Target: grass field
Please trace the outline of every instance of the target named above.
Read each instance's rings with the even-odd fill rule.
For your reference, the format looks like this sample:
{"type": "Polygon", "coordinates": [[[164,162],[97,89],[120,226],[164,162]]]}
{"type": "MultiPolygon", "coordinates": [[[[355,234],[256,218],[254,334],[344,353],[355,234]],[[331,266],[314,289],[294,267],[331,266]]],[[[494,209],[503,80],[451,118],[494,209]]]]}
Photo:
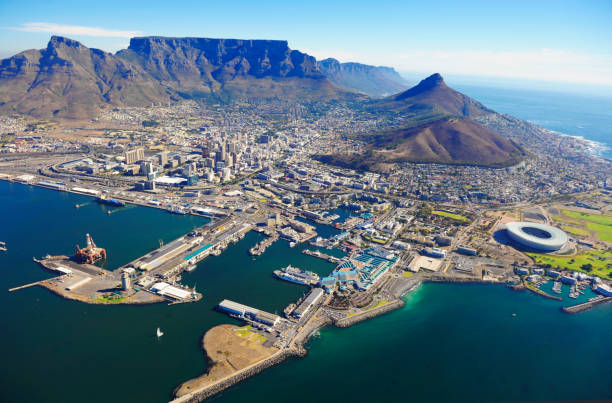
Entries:
{"type": "Polygon", "coordinates": [[[606,225],[608,226],[612,226],[612,216],[608,215],[604,215],[587,213],[578,212],[570,210],[562,210],[563,214],[569,217],[578,219],[592,222],[598,224],[606,225]]]}
{"type": "Polygon", "coordinates": [[[572,257],[565,257],[534,253],[527,253],[530,257],[534,258],[537,264],[542,266],[549,265],[554,268],[564,269],[582,272],[594,275],[601,277],[612,278],[612,251],[588,251],[572,257]],[[587,270],[581,267],[588,264],[592,266],[591,271],[587,270]]]}
{"type": "Polygon", "coordinates": [[[102,296],[97,298],[93,301],[96,303],[119,303],[124,301],[128,299],[126,297],[112,298],[102,296]]]}
{"type": "Polygon", "coordinates": [[[252,327],[249,325],[246,326],[241,328],[236,329],[235,332],[239,337],[247,339],[250,342],[261,343],[266,342],[267,338],[257,333],[250,331],[252,327]]]}
{"type": "Polygon", "coordinates": [[[436,215],[443,217],[452,219],[457,221],[464,222],[469,222],[470,220],[466,217],[456,214],[443,211],[434,210],[431,214],[436,215]]]}
{"type": "Polygon", "coordinates": [[[413,276],[415,274],[412,272],[404,271],[402,274],[403,277],[405,278],[409,278],[413,276]]]}
{"type": "Polygon", "coordinates": [[[553,216],[552,219],[556,222],[565,225],[560,225],[562,229],[571,234],[580,237],[587,237],[595,233],[599,239],[603,241],[612,242],[612,215],[606,215],[586,213],[565,209],[561,211],[561,215],[553,216]]]}
{"type": "Polygon", "coordinates": [[[589,231],[582,228],[577,227],[569,225],[562,225],[561,228],[566,232],[579,237],[587,237],[591,234],[590,233],[589,231]]]}
{"type": "Polygon", "coordinates": [[[586,227],[596,232],[600,240],[610,242],[612,242],[612,225],[608,225],[589,222],[586,227]]]}

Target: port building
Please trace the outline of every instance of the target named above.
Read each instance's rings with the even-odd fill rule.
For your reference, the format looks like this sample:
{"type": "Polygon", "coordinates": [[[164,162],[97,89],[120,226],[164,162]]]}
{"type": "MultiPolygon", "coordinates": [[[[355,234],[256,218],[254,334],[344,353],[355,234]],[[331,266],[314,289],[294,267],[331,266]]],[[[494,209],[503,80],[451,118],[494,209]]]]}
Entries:
{"type": "Polygon", "coordinates": [[[307,296],[292,313],[292,316],[299,319],[303,317],[324,295],[324,290],[321,288],[313,288],[307,296]]]}
{"type": "Polygon", "coordinates": [[[541,251],[548,252],[559,250],[567,243],[568,239],[567,234],[559,228],[544,224],[531,222],[511,222],[506,224],[506,231],[509,238],[518,243],[529,248],[541,251]]]}
{"type": "Polygon", "coordinates": [[[347,284],[351,284],[356,288],[362,290],[367,290],[375,284],[390,269],[397,263],[398,257],[393,253],[381,247],[372,247],[362,251],[360,254],[341,263],[330,275],[336,278],[339,283],[347,284]]]}
{"type": "Polygon", "coordinates": [[[164,263],[190,248],[191,244],[183,241],[183,239],[177,239],[152,252],[151,254],[140,261],[138,267],[140,270],[149,271],[158,267],[164,263]]]}
{"type": "Polygon", "coordinates": [[[159,295],[177,300],[184,300],[188,298],[191,294],[189,291],[176,287],[164,282],[159,282],[154,284],[151,290],[159,295]]]}
{"type": "Polygon", "coordinates": [[[270,326],[274,326],[278,324],[280,320],[280,316],[254,308],[228,300],[223,300],[218,304],[217,308],[221,311],[240,318],[242,319],[255,321],[270,326]]]}

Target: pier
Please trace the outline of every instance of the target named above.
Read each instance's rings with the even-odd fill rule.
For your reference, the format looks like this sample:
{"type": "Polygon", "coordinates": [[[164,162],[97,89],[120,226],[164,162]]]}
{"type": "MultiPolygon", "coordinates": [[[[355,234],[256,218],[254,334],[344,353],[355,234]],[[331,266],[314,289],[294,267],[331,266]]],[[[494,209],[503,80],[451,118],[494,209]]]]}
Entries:
{"type": "Polygon", "coordinates": [[[608,302],[612,302],[612,297],[607,297],[599,296],[591,299],[587,302],[571,306],[561,308],[565,313],[572,314],[579,313],[590,309],[597,305],[608,302]]]}
{"type": "Polygon", "coordinates": [[[46,280],[42,280],[35,282],[31,283],[16,287],[9,289],[8,292],[12,292],[27,288],[35,286],[40,284],[47,280],[45,279],[46,280]]]}
{"type": "Polygon", "coordinates": [[[325,260],[331,263],[337,264],[341,262],[341,259],[324,253],[319,251],[314,251],[307,249],[303,249],[302,253],[307,255],[325,260]]]}
{"type": "Polygon", "coordinates": [[[263,254],[268,247],[270,246],[279,239],[279,233],[276,231],[274,231],[265,239],[260,242],[249,250],[250,255],[254,256],[258,256],[263,254]]]}

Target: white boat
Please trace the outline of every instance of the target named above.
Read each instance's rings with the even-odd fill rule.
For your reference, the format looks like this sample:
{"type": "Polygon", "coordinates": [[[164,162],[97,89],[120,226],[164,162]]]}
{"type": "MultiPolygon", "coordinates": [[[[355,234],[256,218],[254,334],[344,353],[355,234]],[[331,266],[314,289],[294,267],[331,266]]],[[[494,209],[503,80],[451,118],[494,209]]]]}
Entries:
{"type": "Polygon", "coordinates": [[[159,327],[158,326],[156,334],[159,339],[162,335],[163,336],[164,333],[161,331],[159,327]]]}
{"type": "Polygon", "coordinates": [[[289,243],[289,245],[292,249],[296,244],[296,243],[292,241],[292,242],[289,243]]]}

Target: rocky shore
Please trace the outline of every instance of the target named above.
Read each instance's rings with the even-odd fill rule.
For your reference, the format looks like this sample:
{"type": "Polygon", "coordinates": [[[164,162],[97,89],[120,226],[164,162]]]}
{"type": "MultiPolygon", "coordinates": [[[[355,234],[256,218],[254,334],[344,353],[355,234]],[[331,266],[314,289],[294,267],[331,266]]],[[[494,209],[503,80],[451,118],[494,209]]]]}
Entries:
{"type": "Polygon", "coordinates": [[[383,314],[400,308],[405,306],[405,302],[401,299],[397,299],[379,307],[349,317],[343,318],[339,320],[334,323],[335,327],[344,328],[351,326],[355,324],[375,317],[383,314]]]}
{"type": "Polygon", "coordinates": [[[200,402],[248,378],[257,374],[270,367],[280,363],[286,359],[292,357],[302,356],[304,354],[300,351],[295,349],[284,349],[270,357],[214,384],[206,387],[199,391],[192,392],[172,400],[171,403],[185,403],[200,402]]]}

